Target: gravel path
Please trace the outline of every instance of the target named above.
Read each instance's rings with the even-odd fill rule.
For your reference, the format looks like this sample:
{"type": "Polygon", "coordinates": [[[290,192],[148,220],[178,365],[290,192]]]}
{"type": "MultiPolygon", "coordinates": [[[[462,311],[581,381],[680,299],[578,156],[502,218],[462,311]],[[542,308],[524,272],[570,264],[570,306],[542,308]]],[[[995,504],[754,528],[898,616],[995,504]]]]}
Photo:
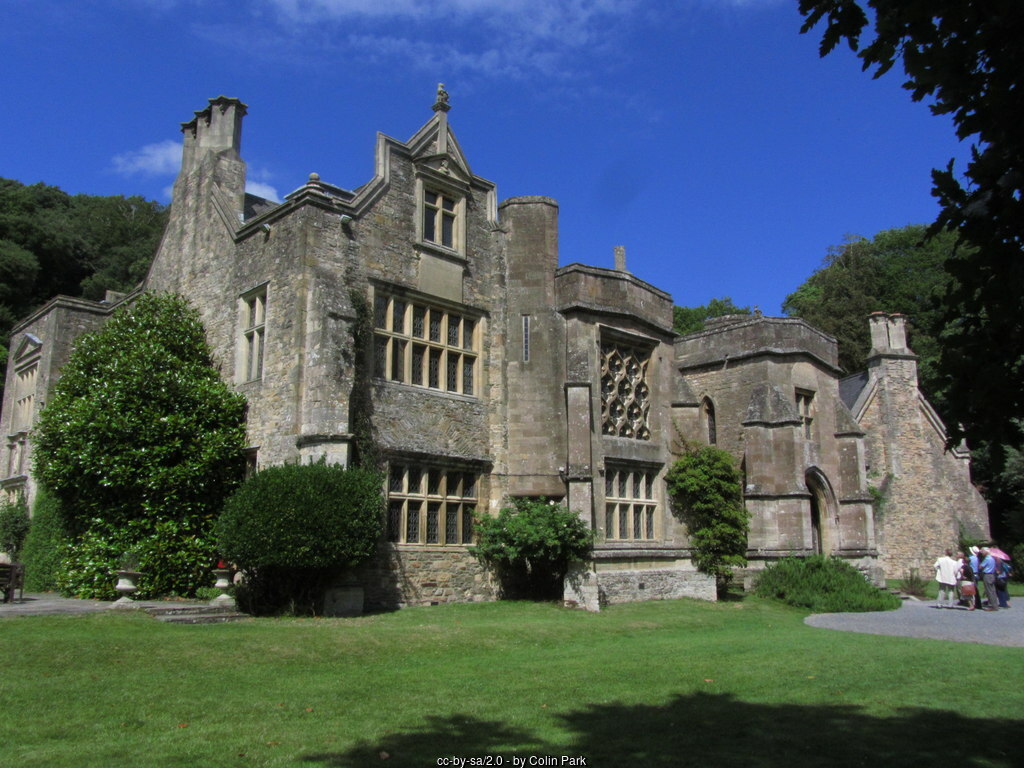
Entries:
{"type": "Polygon", "coordinates": [[[899,610],[882,612],[815,614],[804,619],[807,625],[828,629],[873,634],[1019,647],[1024,647],[1024,607],[1011,600],[1011,608],[991,612],[979,610],[969,611],[965,608],[943,609],[935,608],[932,602],[905,600],[899,610]]]}

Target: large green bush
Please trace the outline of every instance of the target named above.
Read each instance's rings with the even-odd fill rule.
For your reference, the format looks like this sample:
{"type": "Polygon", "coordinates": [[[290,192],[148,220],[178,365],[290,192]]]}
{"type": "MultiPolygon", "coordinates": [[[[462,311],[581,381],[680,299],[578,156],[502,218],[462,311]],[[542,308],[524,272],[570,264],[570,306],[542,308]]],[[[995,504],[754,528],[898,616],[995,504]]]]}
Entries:
{"type": "Polygon", "coordinates": [[[687,525],[693,562],[699,570],[715,578],[719,596],[726,592],[733,576],[733,568],[746,566],[747,537],[749,528],[749,515],[742,501],[742,479],[731,454],[714,446],[703,446],[687,450],[682,457],[673,464],[666,476],[667,487],[674,509],[687,525]]]}
{"type": "Polygon", "coordinates": [[[593,546],[593,534],[578,516],[560,505],[541,499],[516,498],[496,516],[481,515],[475,521],[477,544],[469,550],[488,566],[494,569],[499,579],[503,597],[515,599],[555,599],[561,597],[563,580],[570,564],[588,558],[593,546]]]}
{"type": "Polygon", "coordinates": [[[755,594],[819,613],[880,611],[897,609],[901,603],[898,598],[870,584],[861,573],[848,562],[832,557],[818,555],[806,558],[787,558],[767,566],[758,578],[755,588],[755,594]]]}
{"type": "Polygon", "coordinates": [[[214,367],[198,313],[180,296],[144,293],[131,305],[118,310],[100,330],[80,337],[36,429],[35,474],[57,498],[72,541],[63,570],[68,591],[84,596],[109,597],[113,581],[110,564],[130,550],[138,554],[143,575],[139,595],[190,594],[206,583],[215,552],[210,528],[226,497],[239,483],[244,471],[244,399],[226,385],[214,367]]]}
{"type": "Polygon", "coordinates": [[[14,501],[0,500],[0,552],[6,552],[13,562],[20,561],[21,551],[30,526],[28,510],[23,496],[19,495],[14,501]]]}
{"type": "Polygon", "coordinates": [[[25,566],[25,589],[31,592],[43,592],[57,589],[57,577],[63,553],[67,543],[67,535],[64,530],[63,521],[56,498],[41,487],[36,494],[30,526],[24,545],[21,559],[25,566]]]}
{"type": "Polygon", "coordinates": [[[383,531],[384,507],[381,475],[370,470],[320,464],[272,466],[249,478],[227,501],[215,527],[220,554],[245,572],[247,586],[238,596],[248,610],[265,613],[290,608],[318,612],[326,585],[341,572],[373,556],[383,531]]]}

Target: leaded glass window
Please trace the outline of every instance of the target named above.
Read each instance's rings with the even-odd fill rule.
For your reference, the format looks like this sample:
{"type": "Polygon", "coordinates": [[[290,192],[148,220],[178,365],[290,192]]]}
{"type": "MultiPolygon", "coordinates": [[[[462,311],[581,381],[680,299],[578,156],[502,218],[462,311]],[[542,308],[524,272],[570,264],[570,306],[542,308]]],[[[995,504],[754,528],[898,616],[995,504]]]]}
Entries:
{"type": "Polygon", "coordinates": [[[477,475],[461,471],[447,471],[439,467],[405,463],[393,463],[389,473],[388,540],[397,543],[442,545],[471,544],[473,535],[473,516],[477,503],[477,475]]]}
{"type": "Polygon", "coordinates": [[[475,319],[450,311],[379,293],[375,298],[374,373],[376,377],[412,385],[469,395],[475,394],[477,355],[477,323],[475,319]]]}
{"type": "Polygon", "coordinates": [[[653,483],[657,473],[652,469],[642,469],[611,466],[606,469],[605,482],[605,529],[606,537],[611,540],[651,540],[655,538],[656,532],[655,528],[657,505],[653,492],[653,483]]]}

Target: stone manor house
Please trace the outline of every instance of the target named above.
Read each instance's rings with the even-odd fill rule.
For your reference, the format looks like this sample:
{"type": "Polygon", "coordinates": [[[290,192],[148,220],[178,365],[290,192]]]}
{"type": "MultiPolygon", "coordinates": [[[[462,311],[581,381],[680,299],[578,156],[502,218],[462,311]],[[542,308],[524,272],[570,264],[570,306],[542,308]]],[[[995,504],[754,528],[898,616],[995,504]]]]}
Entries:
{"type": "MultiPolygon", "coordinates": [[[[469,553],[475,509],[496,513],[509,497],[544,497],[564,503],[596,531],[594,559],[570,580],[568,595],[587,604],[685,596],[714,599],[714,584],[690,564],[687,531],[669,506],[663,477],[683,442],[716,444],[734,454],[745,477],[745,502],[752,515],[749,550],[752,571],[781,556],[823,552],[846,558],[873,576],[901,577],[913,566],[926,574],[938,552],[955,543],[959,526],[987,535],[987,510],[969,478],[969,458],[964,451],[945,452],[942,421],[917,390],[916,358],[906,347],[904,317],[878,314],[870,318],[873,346],[867,372],[842,379],[835,340],[798,319],[750,315],[714,319],[698,334],[675,336],[672,296],[627,271],[624,249],[615,249],[613,268],[572,263],[559,268],[557,202],[544,196],[498,200],[496,185],[474,173],[449,125],[447,96],[441,89],[431,117],[407,142],[377,135],[374,178],[351,191],[313,175],[279,205],[247,194],[240,145],[245,105],[235,98],[217,97],[182,126],[185,147],[166,232],[142,289],[183,293],[201,313],[220,371],[248,400],[249,459],[253,468],[290,461],[349,461],[356,416],[367,416],[387,464],[387,542],[362,575],[368,604],[383,606],[492,598],[495,585],[469,553]],[[372,356],[364,362],[352,340],[361,314],[372,326],[372,356]]],[[[79,335],[101,326],[125,296],[101,302],[58,296],[14,328],[0,428],[7,437],[1,484],[8,492],[35,493],[30,471],[31,429],[79,335]]]]}

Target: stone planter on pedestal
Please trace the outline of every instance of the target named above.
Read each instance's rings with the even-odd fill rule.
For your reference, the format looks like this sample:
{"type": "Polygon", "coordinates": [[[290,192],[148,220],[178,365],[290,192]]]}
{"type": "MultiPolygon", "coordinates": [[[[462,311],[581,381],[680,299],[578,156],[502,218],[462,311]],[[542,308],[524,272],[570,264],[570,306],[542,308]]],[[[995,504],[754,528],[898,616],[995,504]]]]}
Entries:
{"type": "Polygon", "coordinates": [[[118,570],[116,574],[118,581],[115,588],[122,596],[112,604],[111,608],[129,608],[133,609],[138,606],[131,597],[138,589],[137,582],[142,574],[134,570],[118,570]]]}
{"type": "Polygon", "coordinates": [[[214,587],[220,590],[220,594],[209,602],[210,605],[232,610],[236,609],[236,603],[234,597],[227,593],[232,585],[231,579],[232,575],[232,570],[228,568],[215,568],[213,571],[215,578],[215,582],[214,587]]]}

